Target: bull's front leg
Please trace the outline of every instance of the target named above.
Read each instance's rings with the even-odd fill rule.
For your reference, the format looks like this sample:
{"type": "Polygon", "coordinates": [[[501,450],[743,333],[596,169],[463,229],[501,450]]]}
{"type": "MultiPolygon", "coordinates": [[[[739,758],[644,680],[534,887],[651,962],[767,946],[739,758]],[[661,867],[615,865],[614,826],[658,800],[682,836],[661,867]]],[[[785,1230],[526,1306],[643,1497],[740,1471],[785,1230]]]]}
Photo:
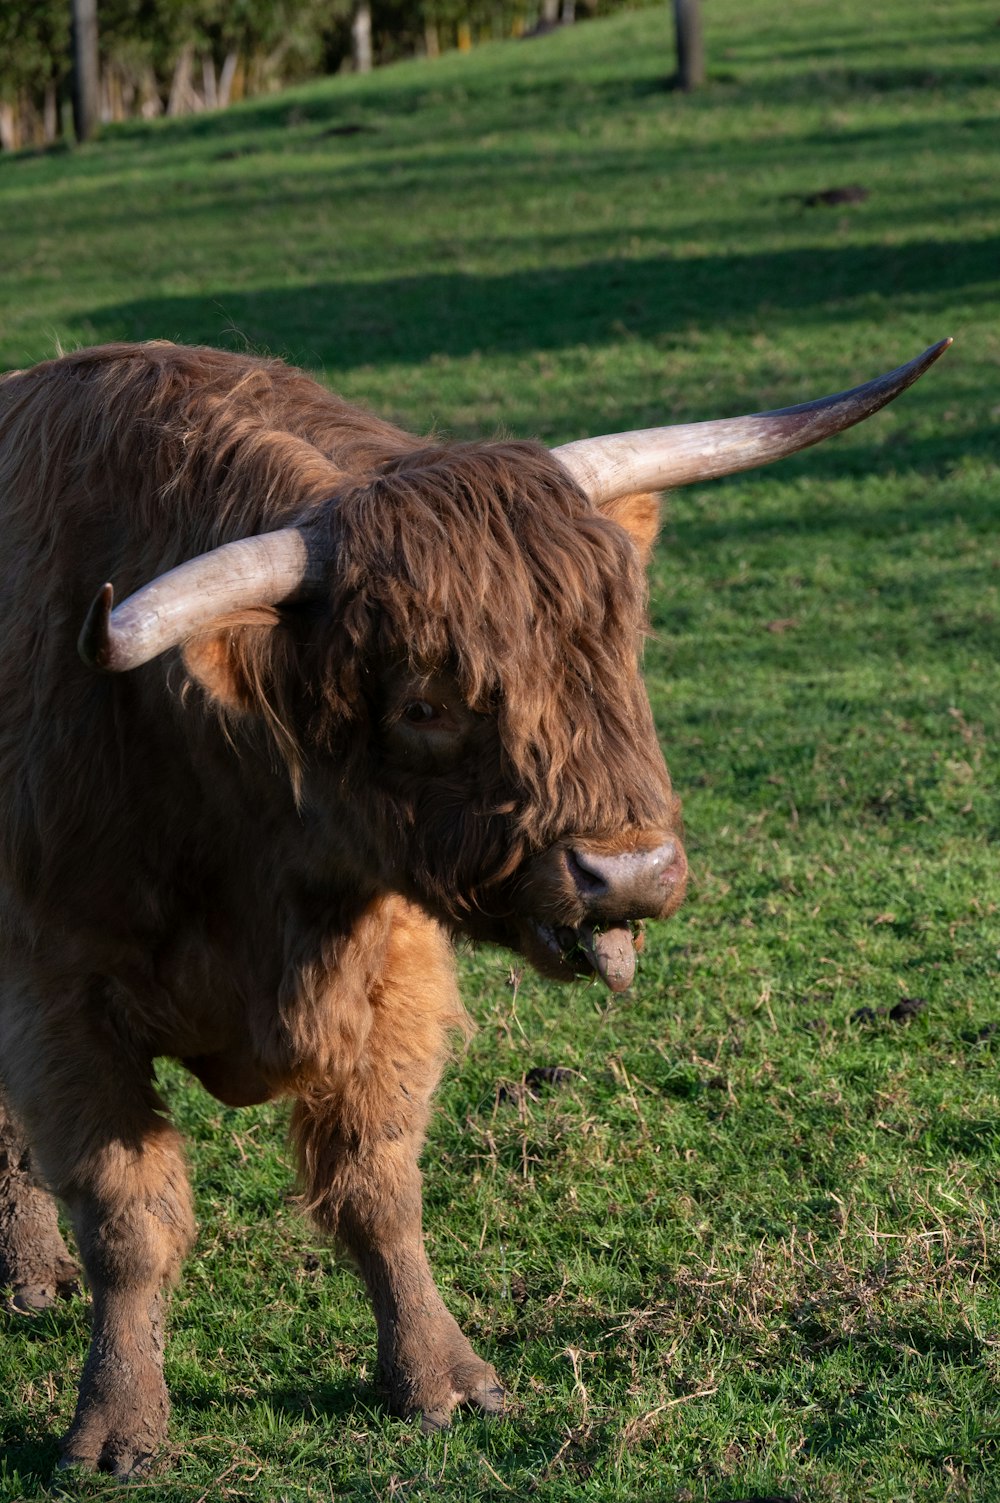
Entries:
{"type": "Polygon", "coordinates": [[[82,1003],[80,1010],[56,1017],[57,1028],[40,1008],[19,1020],[32,1040],[19,1039],[20,1070],[8,1082],[10,1101],[25,1129],[43,1176],[69,1208],[93,1301],[92,1340],[81,1381],[76,1415],[62,1446],[63,1464],[78,1464],[126,1478],[140,1474],[165,1441],[169,1404],[163,1376],[163,1343],[166,1297],[195,1232],[189,1190],[178,1134],[163,1117],[163,1106],[151,1084],[151,1060],[137,1057],[82,1003]]]}
{"type": "Polygon", "coordinates": [[[65,1188],[93,1299],[92,1342],[84,1369],[73,1423],[63,1442],[63,1463],[109,1471],[121,1478],[140,1476],[166,1441],[169,1401],[163,1374],[164,1329],[168,1294],[194,1236],[194,1223],[184,1163],[177,1133],[158,1116],[151,1116],[119,1143],[103,1144],[92,1167],[65,1188]]]}
{"type": "Polygon", "coordinates": [[[502,1409],[504,1394],[494,1369],[476,1355],[437,1291],[424,1251],[421,1227],[420,1178],[416,1165],[416,1144],[403,1140],[393,1147],[359,1152],[342,1137],[334,1149],[341,1161],[336,1187],[317,1210],[319,1221],[327,1224],[353,1258],[370,1294],[378,1328],[378,1378],[393,1411],[406,1418],[420,1413],[425,1430],[445,1427],[457,1405],[468,1403],[490,1412],[502,1409]]]}
{"type": "Polygon", "coordinates": [[[335,1236],[354,1261],[370,1294],[377,1322],[379,1379],[393,1411],[404,1416],[421,1415],[425,1430],[445,1426],[456,1406],[467,1403],[493,1413],[503,1407],[504,1393],[493,1367],[477,1356],[443,1302],[430,1271],[423,1244],[420,1170],[417,1161],[424,1139],[430,1099],[446,1056],[448,1032],[465,1021],[456,992],[450,950],[437,925],[405,908],[394,928],[387,965],[371,998],[372,1024],[363,1053],[347,1076],[324,1090],[304,1094],[297,1104],[294,1125],[309,1205],[320,1227],[335,1236]]]}

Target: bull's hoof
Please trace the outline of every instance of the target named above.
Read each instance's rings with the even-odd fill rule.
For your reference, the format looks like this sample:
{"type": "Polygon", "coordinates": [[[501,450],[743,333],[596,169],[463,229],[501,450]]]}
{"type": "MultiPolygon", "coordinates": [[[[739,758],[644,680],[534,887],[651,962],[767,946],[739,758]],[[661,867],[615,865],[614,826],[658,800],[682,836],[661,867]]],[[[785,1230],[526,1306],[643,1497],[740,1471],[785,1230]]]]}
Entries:
{"type": "Polygon", "coordinates": [[[447,1339],[427,1342],[418,1352],[413,1349],[399,1351],[391,1369],[382,1375],[392,1411],[403,1418],[418,1419],[425,1434],[447,1428],[456,1409],[467,1406],[492,1415],[503,1411],[506,1395],[493,1367],[478,1357],[449,1316],[447,1339]]]}
{"type": "Polygon", "coordinates": [[[111,1474],[117,1481],[135,1481],[147,1478],[151,1474],[157,1453],[148,1454],[133,1451],[127,1443],[108,1443],[97,1462],[84,1456],[69,1452],[63,1454],[58,1463],[58,1470],[63,1471],[79,1470],[89,1472],[101,1472],[111,1474]]]}
{"type": "Polygon", "coordinates": [[[145,1385],[138,1380],[122,1398],[108,1397],[99,1402],[89,1402],[82,1394],[75,1421],[62,1441],[60,1467],[109,1473],[119,1480],[135,1480],[148,1474],[165,1444],[167,1432],[168,1400],[162,1381],[145,1385]]]}
{"type": "Polygon", "coordinates": [[[94,1444],[90,1436],[83,1439],[75,1439],[72,1429],[64,1440],[62,1452],[58,1465],[60,1470],[76,1468],[87,1471],[109,1473],[119,1481],[134,1480],[147,1476],[152,1469],[160,1450],[159,1444],[150,1446],[148,1438],[109,1433],[94,1444]]]}
{"type": "Polygon", "coordinates": [[[59,1292],[50,1286],[34,1286],[30,1285],[17,1288],[5,1299],[4,1306],[10,1313],[32,1316],[42,1313],[50,1308],[56,1303],[59,1292]]]}
{"type": "Polygon", "coordinates": [[[39,1257],[32,1258],[28,1267],[21,1269],[19,1277],[9,1279],[10,1292],[3,1304],[10,1313],[36,1315],[52,1307],[58,1299],[71,1297],[81,1291],[80,1271],[74,1261],[65,1255],[55,1255],[44,1261],[39,1257]]]}
{"type": "Polygon", "coordinates": [[[0,1246],[0,1284],[8,1290],[2,1306],[11,1313],[33,1315],[49,1309],[59,1299],[78,1294],[82,1288],[79,1267],[67,1254],[61,1238],[48,1240],[43,1237],[36,1242],[25,1239],[12,1247],[6,1239],[0,1246]]]}
{"type": "Polygon", "coordinates": [[[482,1374],[475,1385],[464,1390],[452,1389],[448,1395],[446,1407],[439,1405],[432,1408],[425,1408],[420,1411],[420,1422],[423,1433],[430,1434],[449,1427],[453,1411],[460,1406],[474,1407],[487,1414],[498,1414],[503,1412],[506,1402],[506,1394],[493,1368],[489,1364],[481,1363],[482,1374]]]}

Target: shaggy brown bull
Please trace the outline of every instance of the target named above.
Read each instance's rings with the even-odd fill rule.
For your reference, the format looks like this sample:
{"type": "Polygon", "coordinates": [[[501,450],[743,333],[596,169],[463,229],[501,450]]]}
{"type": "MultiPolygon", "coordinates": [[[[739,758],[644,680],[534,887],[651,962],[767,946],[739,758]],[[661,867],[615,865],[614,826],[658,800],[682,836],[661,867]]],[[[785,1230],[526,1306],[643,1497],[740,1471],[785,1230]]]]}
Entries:
{"type": "Polygon", "coordinates": [[[855,392],[778,414],[586,441],[551,453],[533,443],[421,444],[278,363],[155,343],[83,351],[0,381],[0,498],[5,548],[0,580],[4,649],[0,663],[0,1062],[6,1105],[0,1117],[0,1277],[23,1309],[42,1305],[74,1279],[48,1191],[68,1205],[93,1301],[93,1340],[63,1458],[128,1476],[163,1442],[169,1405],[162,1375],[164,1298],[195,1231],[181,1146],[152,1081],[156,1056],[177,1056],[226,1104],[290,1096],[307,1205],[358,1264],[377,1316],[380,1374],[394,1409],[440,1425],[461,1402],[496,1410],[503,1396],[493,1369],[474,1354],[438,1295],[423,1252],[418,1154],[449,1031],[463,1022],[450,947],[454,934],[511,946],[553,978],[596,973],[618,990],[632,978],[634,922],[669,914],[681,900],[687,875],[677,811],[637,668],[644,596],[641,563],[656,529],[650,490],[775,459],[867,415],[912,381],[939,351],[855,392]]]}

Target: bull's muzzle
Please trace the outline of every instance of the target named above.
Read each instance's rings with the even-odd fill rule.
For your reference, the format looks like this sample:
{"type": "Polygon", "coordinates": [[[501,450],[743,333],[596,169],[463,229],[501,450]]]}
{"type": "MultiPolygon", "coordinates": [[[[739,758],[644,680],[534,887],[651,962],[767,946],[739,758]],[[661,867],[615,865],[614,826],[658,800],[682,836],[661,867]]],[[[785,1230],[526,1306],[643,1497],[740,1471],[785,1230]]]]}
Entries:
{"type": "Polygon", "coordinates": [[[598,852],[579,846],[570,848],[565,854],[567,868],[589,918],[593,922],[654,917],[660,914],[677,883],[682,862],[678,844],[674,839],[667,839],[650,851],[634,850],[616,854],[598,852]]]}
{"type": "Polygon", "coordinates": [[[642,948],[642,919],[667,917],[680,905],[687,882],[687,861],[680,838],[662,836],[645,847],[640,843],[620,852],[581,840],[555,847],[534,860],[531,880],[523,892],[537,899],[538,908],[523,932],[522,949],[545,974],[567,979],[573,975],[597,975],[615,992],[625,991],[634,977],[637,951],[642,948]]]}

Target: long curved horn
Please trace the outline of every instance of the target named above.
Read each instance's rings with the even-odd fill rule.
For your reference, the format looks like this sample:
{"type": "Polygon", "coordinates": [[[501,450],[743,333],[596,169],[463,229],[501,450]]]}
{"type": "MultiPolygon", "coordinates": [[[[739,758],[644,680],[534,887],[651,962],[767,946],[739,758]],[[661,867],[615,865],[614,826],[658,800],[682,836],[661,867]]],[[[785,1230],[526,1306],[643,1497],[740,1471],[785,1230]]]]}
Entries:
{"type": "Polygon", "coordinates": [[[915,382],[953,341],[949,338],[938,342],[912,361],[868,383],[830,397],[792,407],[735,418],[642,430],[586,439],[559,446],[552,451],[585,493],[598,505],[632,493],[654,491],[720,477],[772,462],[812,445],[869,417],[915,382]]]}
{"type": "Polygon", "coordinates": [[[186,562],[150,582],[113,610],[113,585],[105,584],[91,605],[78,640],[79,654],[88,666],[110,672],[123,672],[140,666],[231,611],[276,604],[288,599],[321,577],[321,566],[311,554],[304,533],[294,526],[232,542],[186,562]]]}

